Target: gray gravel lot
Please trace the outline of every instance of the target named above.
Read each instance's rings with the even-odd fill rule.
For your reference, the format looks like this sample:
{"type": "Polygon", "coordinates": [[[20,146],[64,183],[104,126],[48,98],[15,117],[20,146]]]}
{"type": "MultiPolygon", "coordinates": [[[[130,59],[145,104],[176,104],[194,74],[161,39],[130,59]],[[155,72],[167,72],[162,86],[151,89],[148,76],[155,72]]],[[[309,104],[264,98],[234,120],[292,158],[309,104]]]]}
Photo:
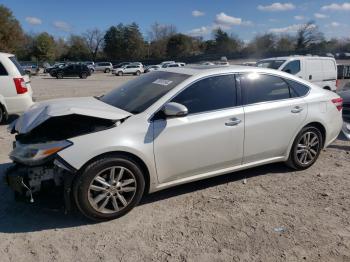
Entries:
{"type": "MultiPolygon", "coordinates": [[[[350,142],[340,139],[320,154],[320,158],[313,167],[305,171],[295,172],[280,164],[269,165],[169,189],[145,197],[140,205],[127,215],[117,220],[103,223],[90,223],[76,213],[65,215],[62,211],[62,203],[59,196],[41,197],[34,205],[14,202],[12,193],[0,182],[0,261],[142,261],[346,261],[350,260],[350,142]],[[247,184],[243,183],[245,177],[247,184]]],[[[57,80],[46,76],[32,77],[32,86],[38,101],[62,97],[99,95],[133,77],[118,77],[102,74],[96,74],[86,80],[76,79],[57,80]]],[[[0,177],[4,176],[4,171],[9,162],[8,155],[13,137],[6,132],[6,126],[0,126],[0,177]]]]}

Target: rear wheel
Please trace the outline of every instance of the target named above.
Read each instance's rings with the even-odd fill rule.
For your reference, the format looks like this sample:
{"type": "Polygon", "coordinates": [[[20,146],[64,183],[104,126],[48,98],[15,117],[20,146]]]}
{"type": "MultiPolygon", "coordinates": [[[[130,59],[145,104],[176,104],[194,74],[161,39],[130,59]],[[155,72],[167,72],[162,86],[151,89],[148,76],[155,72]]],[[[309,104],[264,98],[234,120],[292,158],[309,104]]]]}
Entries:
{"type": "Polygon", "coordinates": [[[117,218],[124,215],[137,205],[141,199],[145,186],[145,181],[141,169],[137,163],[130,159],[122,157],[106,157],[98,160],[87,166],[81,176],[75,181],[74,188],[74,194],[76,203],[81,212],[87,217],[94,220],[108,220],[117,218]]]}
{"type": "Polygon", "coordinates": [[[110,71],[110,69],[108,67],[106,70],[105,68],[105,73],[109,73],[110,71]]]}
{"type": "Polygon", "coordinates": [[[138,76],[142,73],[139,71],[137,71],[136,74],[138,76]]]}
{"type": "Polygon", "coordinates": [[[87,73],[86,72],[82,72],[80,76],[80,78],[85,79],[87,78],[87,73]]]}
{"type": "Polygon", "coordinates": [[[297,136],[293,144],[287,164],[291,167],[295,169],[300,170],[306,169],[312,166],[316,161],[321,151],[323,144],[323,138],[321,133],[319,129],[315,127],[309,126],[304,128],[303,128],[297,136]]]}
{"type": "Polygon", "coordinates": [[[63,79],[63,73],[62,72],[58,72],[56,76],[57,79],[63,79]]]}

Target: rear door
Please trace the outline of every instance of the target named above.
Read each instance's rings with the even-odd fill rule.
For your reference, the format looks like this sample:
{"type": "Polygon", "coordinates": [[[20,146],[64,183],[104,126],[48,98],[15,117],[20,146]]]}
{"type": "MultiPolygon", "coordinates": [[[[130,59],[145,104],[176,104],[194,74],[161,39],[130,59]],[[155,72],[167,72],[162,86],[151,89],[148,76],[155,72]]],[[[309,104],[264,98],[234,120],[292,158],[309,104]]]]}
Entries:
{"type": "Polygon", "coordinates": [[[322,60],[317,58],[308,58],[306,59],[305,60],[305,65],[306,79],[304,80],[307,80],[323,88],[323,81],[324,77],[322,60]]]}
{"type": "Polygon", "coordinates": [[[213,76],[197,81],[178,94],[172,101],[185,105],[189,109],[189,114],[185,117],[162,119],[153,121],[154,129],[154,152],[159,182],[164,183],[193,176],[207,174],[213,172],[238,165],[242,164],[244,135],[244,115],[242,107],[237,104],[237,95],[234,75],[223,75],[219,76],[213,76]]]}
{"type": "Polygon", "coordinates": [[[322,60],[323,74],[323,85],[324,87],[328,87],[332,90],[334,91],[338,88],[336,87],[337,73],[337,67],[336,63],[334,59],[324,59],[322,60]]]}
{"type": "Polygon", "coordinates": [[[241,78],[243,96],[245,117],[245,128],[244,163],[248,163],[273,158],[285,156],[288,147],[296,133],[301,127],[306,118],[307,112],[307,105],[301,95],[296,95],[294,90],[291,90],[290,84],[286,81],[278,76],[263,74],[252,73],[241,75],[240,80],[241,78]]]}
{"type": "Polygon", "coordinates": [[[16,95],[16,92],[13,79],[9,76],[9,74],[7,70],[1,61],[0,62],[0,96],[7,97],[13,96],[16,95]]]}

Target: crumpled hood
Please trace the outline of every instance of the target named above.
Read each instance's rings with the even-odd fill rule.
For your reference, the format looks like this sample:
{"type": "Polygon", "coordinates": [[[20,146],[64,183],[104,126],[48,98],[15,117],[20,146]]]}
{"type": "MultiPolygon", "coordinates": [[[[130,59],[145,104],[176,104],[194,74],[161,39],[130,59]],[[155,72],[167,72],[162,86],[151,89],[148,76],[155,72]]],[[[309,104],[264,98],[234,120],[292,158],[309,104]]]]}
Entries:
{"type": "Polygon", "coordinates": [[[67,115],[78,115],[89,116],[97,118],[112,120],[121,120],[133,114],[117,108],[100,101],[93,97],[83,97],[81,98],[57,99],[36,103],[20,117],[17,120],[14,124],[14,130],[20,134],[26,134],[30,132],[35,128],[49,119],[55,117],[67,115]]]}

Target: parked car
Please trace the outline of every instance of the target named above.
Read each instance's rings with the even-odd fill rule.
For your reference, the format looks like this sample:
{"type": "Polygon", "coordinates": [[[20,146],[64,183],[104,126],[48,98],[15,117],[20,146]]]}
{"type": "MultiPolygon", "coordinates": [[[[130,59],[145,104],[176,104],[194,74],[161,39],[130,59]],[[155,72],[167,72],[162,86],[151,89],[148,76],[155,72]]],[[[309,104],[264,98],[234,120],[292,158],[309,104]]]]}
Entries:
{"type": "Polygon", "coordinates": [[[185,63],[173,63],[169,64],[166,64],[162,67],[167,68],[178,67],[182,67],[186,65],[185,63]]]}
{"type": "Polygon", "coordinates": [[[175,63],[175,61],[165,61],[163,62],[159,65],[163,68],[166,68],[167,66],[167,65],[175,63]]]}
{"type": "Polygon", "coordinates": [[[127,65],[131,64],[131,62],[124,62],[116,64],[113,65],[113,69],[120,68],[127,65]]]}
{"type": "Polygon", "coordinates": [[[343,121],[344,121],[342,130],[343,132],[343,133],[348,140],[350,140],[350,90],[339,91],[338,94],[341,98],[342,96],[343,102],[343,111],[342,109],[343,121]]]}
{"type": "Polygon", "coordinates": [[[275,69],[289,73],[301,78],[309,81],[319,86],[324,89],[335,91],[337,90],[337,68],[336,59],[329,57],[307,56],[291,56],[289,57],[282,57],[265,59],[258,62],[257,65],[259,67],[263,67],[275,69]]]}
{"type": "Polygon", "coordinates": [[[98,71],[106,73],[110,73],[112,71],[113,67],[112,63],[108,62],[97,62],[99,63],[95,63],[95,71],[98,71]]]}
{"type": "Polygon", "coordinates": [[[151,66],[147,66],[144,71],[144,73],[153,72],[151,71],[156,71],[162,68],[160,65],[149,65],[151,66]]]}
{"type": "Polygon", "coordinates": [[[118,68],[116,68],[112,70],[112,74],[119,75],[117,76],[122,76],[126,74],[128,74],[139,75],[144,72],[143,66],[136,64],[131,64],[118,68]]]}
{"type": "Polygon", "coordinates": [[[79,77],[83,79],[85,79],[92,74],[91,73],[90,69],[85,65],[81,64],[69,64],[69,65],[55,69],[51,70],[50,74],[52,77],[56,77],[57,79],[61,79],[65,77],[79,77]]]}
{"type": "Polygon", "coordinates": [[[215,65],[213,62],[207,61],[203,61],[205,62],[201,62],[200,65],[210,66],[215,65]]]}
{"type": "Polygon", "coordinates": [[[44,73],[46,73],[50,74],[51,70],[52,70],[63,67],[67,65],[66,63],[56,63],[52,66],[44,68],[44,73]]]}
{"type": "Polygon", "coordinates": [[[39,68],[37,64],[25,62],[20,62],[21,65],[25,73],[30,76],[33,75],[37,75],[39,72],[39,68]]]}
{"type": "Polygon", "coordinates": [[[285,162],[291,167],[298,170],[309,168],[315,163],[321,151],[336,139],[342,127],[342,99],[335,93],[324,90],[313,84],[287,73],[261,68],[232,66],[215,68],[201,67],[187,67],[159,70],[132,80],[100,97],[62,99],[42,102],[29,110],[11,126],[12,132],[17,134],[14,150],[9,154],[14,163],[13,167],[7,170],[6,177],[9,185],[20,194],[29,196],[42,190],[44,186],[50,184],[63,186],[66,204],[72,196],[80,211],[90,219],[99,220],[114,219],[125,214],[138,204],[143,195],[181,184],[275,162],[285,162]]]}
{"type": "Polygon", "coordinates": [[[19,114],[23,112],[29,108],[33,103],[32,95],[32,91],[29,78],[26,74],[21,66],[18,62],[13,54],[0,53],[0,124],[7,120],[8,115],[13,114],[19,114]]]}

